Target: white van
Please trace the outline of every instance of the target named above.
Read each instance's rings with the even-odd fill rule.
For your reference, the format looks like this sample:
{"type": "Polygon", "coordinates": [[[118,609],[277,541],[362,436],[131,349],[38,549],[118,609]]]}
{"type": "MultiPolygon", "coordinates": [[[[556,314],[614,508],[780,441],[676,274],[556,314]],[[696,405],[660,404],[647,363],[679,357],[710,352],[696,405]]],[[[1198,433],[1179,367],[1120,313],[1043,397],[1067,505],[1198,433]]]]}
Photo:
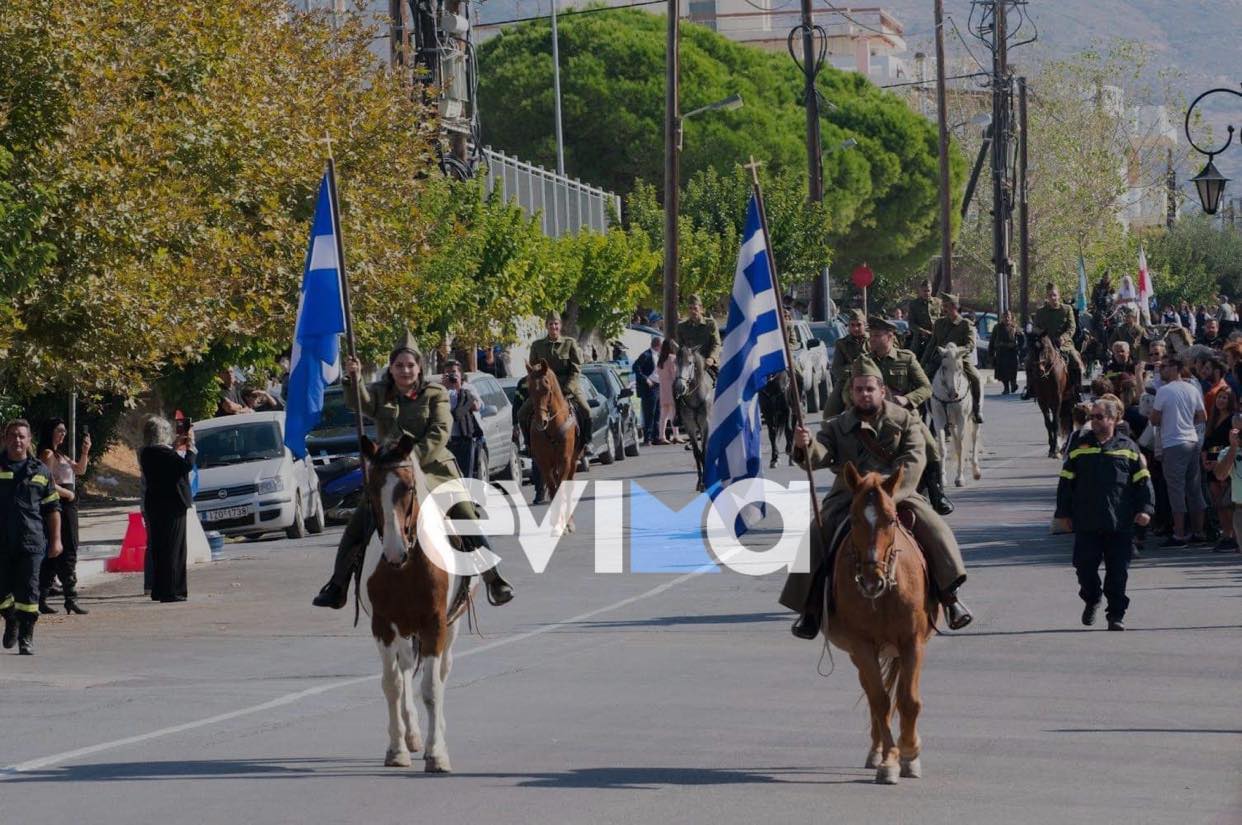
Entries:
{"type": "Polygon", "coordinates": [[[256,412],[215,418],[194,423],[199,484],[194,500],[202,527],[228,535],[257,535],[283,530],[289,538],[300,538],[309,533],[321,533],[325,523],[318,478],[308,459],[296,460],[283,443],[284,412],[256,412]]]}

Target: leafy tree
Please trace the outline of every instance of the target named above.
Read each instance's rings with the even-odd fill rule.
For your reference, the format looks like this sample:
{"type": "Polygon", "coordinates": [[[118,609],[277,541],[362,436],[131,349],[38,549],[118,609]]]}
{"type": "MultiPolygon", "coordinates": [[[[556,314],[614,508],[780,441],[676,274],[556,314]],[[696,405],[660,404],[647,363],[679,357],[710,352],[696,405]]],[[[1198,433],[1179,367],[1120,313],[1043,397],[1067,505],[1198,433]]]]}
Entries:
{"type": "Polygon", "coordinates": [[[1185,301],[1195,304],[1210,304],[1215,294],[1221,293],[1234,297],[1242,294],[1242,232],[1232,228],[1218,228],[1210,217],[1199,215],[1192,218],[1183,218],[1171,230],[1154,233],[1147,239],[1147,255],[1153,274],[1157,299],[1160,304],[1185,301]]]}

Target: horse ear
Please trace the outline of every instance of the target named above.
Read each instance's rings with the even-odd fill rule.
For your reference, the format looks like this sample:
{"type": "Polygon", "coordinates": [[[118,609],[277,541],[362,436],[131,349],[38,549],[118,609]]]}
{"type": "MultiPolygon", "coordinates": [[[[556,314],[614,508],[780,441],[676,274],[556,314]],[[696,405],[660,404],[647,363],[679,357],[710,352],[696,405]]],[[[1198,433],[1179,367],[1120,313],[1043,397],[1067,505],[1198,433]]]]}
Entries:
{"type": "Polygon", "coordinates": [[[415,445],[415,439],[406,431],[401,437],[397,443],[396,448],[397,454],[403,458],[409,455],[413,452],[415,445]]]}
{"type": "Polygon", "coordinates": [[[526,362],[526,371],[528,374],[534,371],[535,367],[528,359],[526,362]]]}
{"type": "Polygon", "coordinates": [[[378,451],[377,445],[366,435],[362,435],[360,441],[360,447],[362,455],[369,460],[374,458],[378,451]]]}
{"type": "Polygon", "coordinates": [[[904,466],[899,466],[896,471],[883,482],[881,486],[885,493],[891,498],[895,495],[895,491],[900,487],[903,479],[905,470],[904,466]]]}
{"type": "Polygon", "coordinates": [[[843,476],[847,489],[852,493],[856,491],[861,482],[862,478],[853,462],[848,460],[843,469],[843,476]]]}
{"type": "Polygon", "coordinates": [[[938,352],[942,358],[946,356],[948,352],[947,347],[938,347],[938,352]]]}

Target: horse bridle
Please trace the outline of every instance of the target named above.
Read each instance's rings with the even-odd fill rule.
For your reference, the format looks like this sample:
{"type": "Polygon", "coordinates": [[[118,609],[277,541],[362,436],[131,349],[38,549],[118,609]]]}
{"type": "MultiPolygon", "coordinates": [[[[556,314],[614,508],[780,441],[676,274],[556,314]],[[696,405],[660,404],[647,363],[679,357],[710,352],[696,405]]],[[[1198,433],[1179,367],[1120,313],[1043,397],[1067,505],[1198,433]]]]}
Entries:
{"type": "MultiPolygon", "coordinates": [[[[417,540],[417,507],[411,507],[406,515],[406,522],[404,526],[404,557],[408,557],[417,540]]],[[[412,471],[416,471],[414,460],[412,456],[401,462],[378,464],[372,464],[369,469],[400,469],[408,466],[412,471]]],[[[384,536],[384,520],[382,516],[382,502],[379,513],[372,512],[373,521],[377,533],[382,543],[384,536]]],[[[372,505],[369,494],[368,496],[368,505],[372,505]]],[[[413,494],[417,501],[417,490],[413,494]]]]}
{"type": "MultiPolygon", "coordinates": [[[[894,539],[887,553],[882,555],[876,552],[874,542],[869,550],[876,555],[874,562],[879,571],[880,587],[874,594],[868,594],[863,585],[863,562],[862,555],[855,546],[851,544],[847,551],[853,554],[855,571],[854,581],[863,597],[874,602],[887,593],[896,589],[896,582],[897,558],[901,548],[899,543],[894,539]]],[[[901,529],[900,525],[894,525],[895,534],[901,529]]]]}
{"type": "Polygon", "coordinates": [[[704,406],[703,402],[695,404],[690,403],[690,398],[699,394],[698,391],[702,383],[706,369],[698,366],[692,358],[687,360],[694,370],[693,381],[683,381],[685,386],[682,392],[676,396],[676,400],[685,404],[688,409],[695,410],[700,409],[704,406]]]}
{"type": "MultiPolygon", "coordinates": [[[[538,415],[539,426],[532,421],[532,428],[547,435],[550,427],[556,416],[549,413],[550,401],[550,393],[545,393],[538,403],[538,415]]],[[[575,418],[571,409],[565,420],[557,429],[557,435],[563,439],[575,422],[575,418]]],[[[565,398],[566,404],[569,405],[569,399],[565,398]]]]}

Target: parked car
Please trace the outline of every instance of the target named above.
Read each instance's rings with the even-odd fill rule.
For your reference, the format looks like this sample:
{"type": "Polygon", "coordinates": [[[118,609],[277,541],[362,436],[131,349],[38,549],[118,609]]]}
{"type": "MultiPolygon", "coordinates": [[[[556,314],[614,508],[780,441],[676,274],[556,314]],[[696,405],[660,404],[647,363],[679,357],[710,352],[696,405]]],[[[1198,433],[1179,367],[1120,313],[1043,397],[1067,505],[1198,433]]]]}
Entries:
{"type": "MultiPolygon", "coordinates": [[[[347,456],[359,456],[359,447],[354,413],[345,406],[343,385],[337,384],[325,388],[323,408],[319,424],[306,436],[307,452],[317,466],[329,464],[339,458],[347,456]]],[[[377,436],[374,422],[364,420],[364,433],[374,441],[377,436]]]]}
{"type": "MultiPolygon", "coordinates": [[[[532,463],[528,453],[522,440],[521,432],[514,418],[514,413],[511,412],[512,428],[512,434],[511,438],[514,448],[518,453],[522,476],[522,482],[530,479],[532,463]]],[[[510,376],[505,378],[498,378],[497,382],[504,392],[512,407],[517,407],[516,400],[518,385],[522,379],[510,376]]]]}
{"type": "Polygon", "coordinates": [[[342,456],[328,463],[315,463],[314,468],[320,483],[320,496],[323,503],[326,521],[330,523],[342,523],[348,520],[362,499],[362,480],[361,459],[357,456],[342,456]]]}
{"type": "MultiPolygon", "coordinates": [[[[520,480],[521,470],[518,453],[514,448],[512,433],[512,412],[510,400],[496,378],[486,373],[478,372],[466,372],[463,377],[479,394],[483,405],[480,412],[484,433],[483,442],[476,451],[476,466],[470,475],[485,481],[491,478],[511,480],[520,480]]],[[[433,383],[441,383],[442,376],[436,375],[428,379],[433,383]]]]}
{"type": "Polygon", "coordinates": [[[820,338],[815,335],[808,321],[794,321],[787,322],[795,342],[791,351],[804,388],[808,412],[819,412],[826,404],[831,390],[830,359],[828,348],[820,338]]]}
{"type": "MultiPolygon", "coordinates": [[[[592,381],[582,381],[583,391],[587,398],[589,407],[592,432],[590,441],[587,446],[587,455],[582,465],[591,460],[595,460],[602,464],[611,464],[615,458],[611,450],[612,442],[612,423],[609,401],[597,391],[592,381]]],[[[585,470],[588,466],[580,466],[580,470],[585,470]]]]}
{"type": "Polygon", "coordinates": [[[981,367],[988,367],[992,366],[988,351],[992,333],[999,320],[995,313],[987,312],[977,313],[975,321],[976,329],[976,364],[981,367]]]}
{"type": "Polygon", "coordinates": [[[319,479],[309,458],[295,459],[284,443],[284,412],[258,412],[250,414],[219,417],[195,423],[199,488],[194,500],[199,519],[205,529],[229,535],[257,536],[269,532],[284,531],[289,538],[298,538],[324,530],[325,510],[321,499],[319,479]]]}
{"type": "Polygon", "coordinates": [[[638,456],[641,442],[640,412],[636,412],[633,400],[634,390],[621,381],[616,367],[606,363],[589,363],[582,366],[582,375],[606,401],[609,417],[610,436],[608,448],[614,460],[622,460],[627,456],[638,456]]]}

